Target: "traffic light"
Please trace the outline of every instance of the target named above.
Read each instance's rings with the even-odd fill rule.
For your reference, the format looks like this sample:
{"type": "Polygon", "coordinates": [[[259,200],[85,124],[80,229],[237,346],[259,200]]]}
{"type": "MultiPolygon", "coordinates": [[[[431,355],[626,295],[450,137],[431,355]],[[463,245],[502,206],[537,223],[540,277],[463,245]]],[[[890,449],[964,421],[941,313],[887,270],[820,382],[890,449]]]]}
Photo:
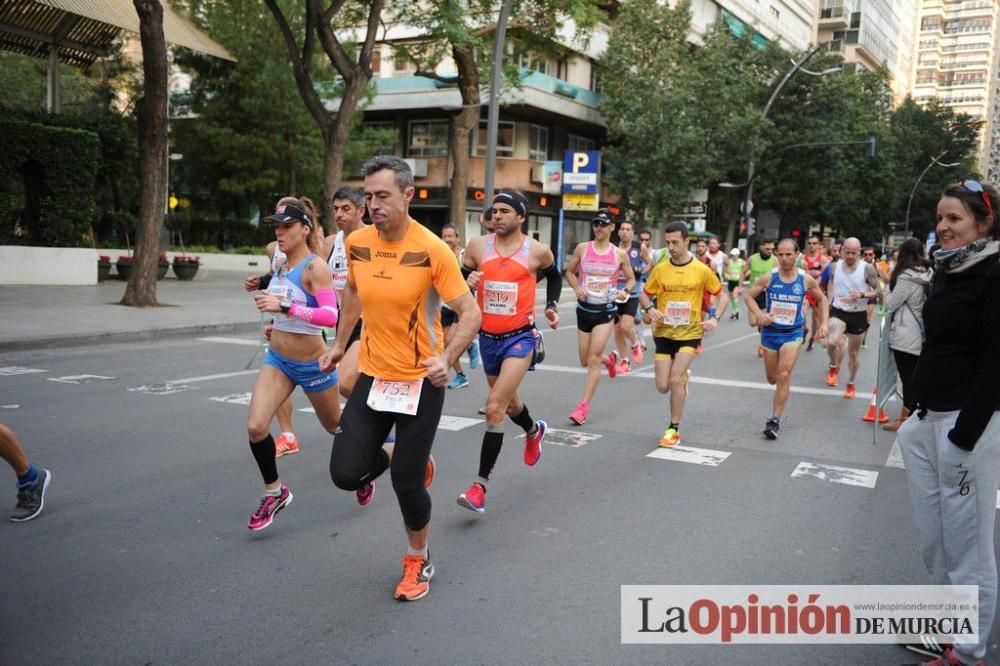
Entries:
{"type": "Polygon", "coordinates": [[[865,158],[869,160],[874,160],[876,157],[880,141],[880,137],[876,133],[868,136],[865,142],[865,158]]]}

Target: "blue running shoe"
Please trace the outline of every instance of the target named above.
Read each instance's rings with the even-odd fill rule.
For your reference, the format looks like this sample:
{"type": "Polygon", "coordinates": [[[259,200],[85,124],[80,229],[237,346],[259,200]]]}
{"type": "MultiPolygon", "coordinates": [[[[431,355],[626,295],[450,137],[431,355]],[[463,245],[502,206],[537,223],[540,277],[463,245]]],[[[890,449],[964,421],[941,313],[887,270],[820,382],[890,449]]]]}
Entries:
{"type": "Polygon", "coordinates": [[[448,389],[458,389],[463,388],[469,386],[469,381],[464,373],[458,373],[449,383],[447,386],[448,389]]]}

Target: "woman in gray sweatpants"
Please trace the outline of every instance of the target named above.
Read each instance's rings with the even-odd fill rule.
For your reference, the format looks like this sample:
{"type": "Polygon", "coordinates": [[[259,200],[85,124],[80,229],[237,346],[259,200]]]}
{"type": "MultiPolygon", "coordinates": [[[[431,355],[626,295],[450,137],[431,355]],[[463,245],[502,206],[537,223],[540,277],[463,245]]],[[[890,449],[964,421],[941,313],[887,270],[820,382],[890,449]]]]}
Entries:
{"type": "Polygon", "coordinates": [[[932,665],[983,663],[997,604],[997,569],[994,544],[997,493],[1000,483],[1000,363],[1000,230],[993,212],[1000,211],[1000,201],[993,187],[971,180],[948,187],[938,204],[936,233],[941,247],[934,253],[935,275],[923,312],[926,337],[913,379],[918,409],[898,431],[923,558],[934,584],[979,585],[979,643],[955,645],[932,665]]]}

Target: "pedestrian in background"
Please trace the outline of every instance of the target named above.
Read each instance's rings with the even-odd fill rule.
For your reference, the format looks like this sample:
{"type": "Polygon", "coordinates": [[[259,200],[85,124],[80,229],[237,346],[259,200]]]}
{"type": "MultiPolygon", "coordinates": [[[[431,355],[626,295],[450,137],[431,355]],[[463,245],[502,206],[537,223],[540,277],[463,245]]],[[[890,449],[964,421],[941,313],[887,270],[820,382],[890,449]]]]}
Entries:
{"type": "Polygon", "coordinates": [[[916,399],[913,388],[913,375],[924,340],[923,308],[932,275],[931,264],[926,258],[923,244],[917,238],[908,238],[894,254],[899,256],[889,280],[889,292],[886,298],[886,305],[890,318],[889,344],[892,350],[902,387],[903,404],[899,418],[884,426],[885,430],[895,432],[916,408],[916,399]]]}
{"type": "Polygon", "coordinates": [[[979,585],[979,613],[978,644],[954,644],[934,664],[983,664],[998,599],[994,532],[997,490],[1000,486],[1000,343],[1000,228],[994,215],[1000,202],[996,190],[973,179],[947,187],[937,206],[936,234],[941,247],[933,253],[935,274],[923,312],[926,336],[913,380],[918,412],[900,427],[898,434],[919,535],[921,552],[933,584],[979,585]]]}

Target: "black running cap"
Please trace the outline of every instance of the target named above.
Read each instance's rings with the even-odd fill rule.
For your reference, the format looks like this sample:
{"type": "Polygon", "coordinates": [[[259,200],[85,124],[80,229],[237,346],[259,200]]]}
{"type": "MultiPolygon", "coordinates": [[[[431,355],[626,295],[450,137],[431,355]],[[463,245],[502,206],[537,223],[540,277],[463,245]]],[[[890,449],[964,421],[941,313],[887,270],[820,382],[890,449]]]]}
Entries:
{"type": "Polygon", "coordinates": [[[284,224],[296,222],[301,222],[312,229],[313,224],[310,216],[303,208],[292,203],[284,203],[276,206],[275,213],[263,219],[264,223],[279,223],[284,224]]]}

